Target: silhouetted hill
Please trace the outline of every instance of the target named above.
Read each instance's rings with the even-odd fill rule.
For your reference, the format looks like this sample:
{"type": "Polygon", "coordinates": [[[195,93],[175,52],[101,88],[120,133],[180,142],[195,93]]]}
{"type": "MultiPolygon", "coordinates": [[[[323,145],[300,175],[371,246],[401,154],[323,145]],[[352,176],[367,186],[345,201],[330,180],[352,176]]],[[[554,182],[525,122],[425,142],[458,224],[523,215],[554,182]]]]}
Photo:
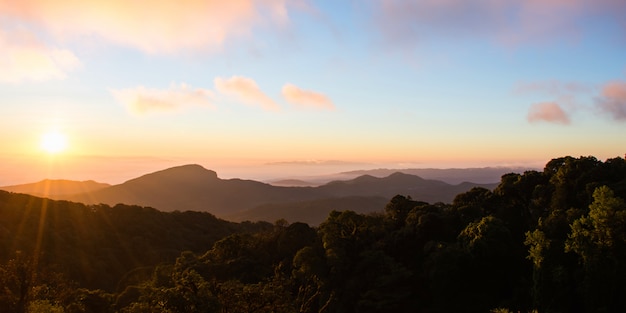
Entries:
{"type": "MultiPolygon", "coordinates": [[[[255,217],[264,220],[273,221],[277,211],[283,210],[290,203],[325,199],[325,208],[333,207],[330,203],[333,198],[357,197],[380,197],[388,199],[398,194],[410,196],[421,201],[432,202],[451,202],[456,194],[467,191],[476,185],[492,189],[496,184],[481,185],[474,184],[451,185],[440,181],[423,179],[417,176],[397,173],[381,178],[366,175],[347,181],[336,181],[317,187],[281,187],[250,180],[234,179],[220,179],[215,172],[198,165],[184,165],[145,175],[114,186],[88,193],[66,197],[70,200],[91,204],[105,203],[111,205],[119,203],[132,204],[151,207],[164,211],[187,210],[209,212],[221,217],[231,216],[246,210],[255,209],[255,217]],[[267,215],[264,218],[260,211],[266,211],[267,215]]],[[[318,212],[314,214],[317,220],[324,213],[318,212]]],[[[292,222],[305,220],[294,216],[292,222]]],[[[322,209],[318,206],[310,206],[311,210],[322,209]]],[[[355,209],[352,204],[349,209],[355,209]]],[[[333,206],[339,208],[338,204],[333,206]]]]}
{"type": "Polygon", "coordinates": [[[154,266],[163,262],[172,262],[185,250],[201,253],[209,249],[214,242],[234,233],[243,232],[253,232],[272,227],[265,223],[254,224],[248,223],[237,224],[219,219],[205,212],[161,212],[154,209],[136,206],[122,205],[111,206],[103,205],[90,206],[79,203],[52,200],[28,195],[0,191],[0,264],[5,264],[18,250],[30,257],[37,257],[42,265],[57,266],[69,278],[88,288],[99,288],[114,292],[116,288],[125,288],[119,282],[125,275],[134,270],[154,266]]]}
{"type": "Polygon", "coordinates": [[[84,181],[60,180],[54,180],[46,179],[36,183],[24,184],[0,187],[1,190],[18,193],[23,193],[42,197],[55,198],[59,196],[91,192],[111,186],[111,185],[103,183],[99,183],[92,180],[84,181]]]}
{"type": "Polygon", "coordinates": [[[498,183],[490,184],[484,184],[464,183],[456,185],[452,185],[441,181],[424,179],[418,176],[396,172],[386,177],[380,178],[369,175],[364,175],[348,181],[334,181],[317,188],[324,193],[337,197],[361,195],[362,196],[378,196],[389,198],[399,194],[410,196],[415,199],[431,203],[439,202],[450,203],[457,194],[467,191],[474,187],[481,187],[492,189],[496,187],[498,183]]]}
{"type": "Polygon", "coordinates": [[[306,181],[297,179],[284,179],[282,180],[278,180],[269,182],[269,184],[274,185],[272,186],[293,187],[313,187],[318,185],[318,184],[311,182],[306,181]]]}
{"type": "Polygon", "coordinates": [[[318,192],[307,188],[278,187],[256,181],[237,179],[220,179],[214,171],[208,170],[199,165],[184,165],[145,175],[127,182],[94,192],[74,195],[67,199],[90,204],[104,203],[112,205],[119,203],[133,204],[152,207],[164,211],[187,210],[209,212],[218,216],[251,208],[264,203],[302,200],[317,198],[318,192]]]}

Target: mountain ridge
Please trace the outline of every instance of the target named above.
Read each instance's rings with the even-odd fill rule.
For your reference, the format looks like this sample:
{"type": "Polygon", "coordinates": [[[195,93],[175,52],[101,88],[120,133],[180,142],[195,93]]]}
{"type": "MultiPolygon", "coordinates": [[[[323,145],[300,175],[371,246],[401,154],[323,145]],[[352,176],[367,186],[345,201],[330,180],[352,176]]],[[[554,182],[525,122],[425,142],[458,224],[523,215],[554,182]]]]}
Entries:
{"type": "MultiPolygon", "coordinates": [[[[385,177],[377,177],[370,175],[362,175],[350,180],[335,180],[316,187],[304,186],[275,186],[268,183],[237,178],[221,179],[216,172],[197,164],[187,164],[150,173],[128,180],[123,183],[81,193],[56,195],[51,198],[59,200],[66,200],[89,204],[98,204],[102,203],[110,205],[122,204],[150,207],[163,211],[191,211],[208,212],[219,217],[238,216],[249,216],[259,220],[271,221],[279,211],[283,212],[291,205],[295,208],[308,208],[316,213],[307,212],[307,221],[323,219],[330,210],[355,210],[360,205],[368,212],[376,209],[368,205],[362,205],[367,197],[376,203],[382,203],[381,199],[389,199],[398,194],[408,196],[421,201],[432,203],[441,202],[450,203],[456,195],[475,187],[493,189],[498,184],[480,184],[472,183],[450,184],[439,180],[427,179],[418,176],[400,172],[394,172],[385,177]]],[[[300,221],[296,214],[288,214],[296,220],[290,222],[300,221]]]]}
{"type": "MultiPolygon", "coordinates": [[[[475,187],[492,188],[496,185],[471,183],[460,185],[452,185],[441,181],[424,179],[418,176],[397,172],[385,177],[380,178],[369,175],[363,175],[351,180],[333,181],[317,187],[283,187],[257,181],[240,179],[222,179],[213,171],[196,164],[174,167],[141,176],[107,188],[93,192],[74,195],[64,199],[91,204],[103,203],[113,205],[118,203],[133,204],[152,207],[165,211],[206,211],[220,217],[231,216],[243,211],[250,210],[263,206],[267,211],[273,204],[277,207],[289,203],[299,203],[324,199],[342,198],[343,203],[347,203],[344,198],[357,197],[379,197],[390,198],[398,194],[408,195],[425,202],[451,202],[455,195],[475,187]]],[[[331,201],[327,202],[328,206],[332,206],[331,201]]]]}
{"type": "Polygon", "coordinates": [[[465,168],[416,168],[394,169],[382,168],[366,170],[358,170],[342,172],[338,174],[347,177],[366,175],[370,175],[376,177],[384,177],[397,172],[419,176],[428,179],[440,180],[452,184],[458,184],[463,182],[484,183],[498,183],[502,175],[509,173],[522,173],[526,171],[533,170],[541,171],[541,168],[514,166],[503,166],[499,167],[487,167],[465,168]]]}
{"type": "Polygon", "coordinates": [[[111,186],[110,184],[102,183],[92,180],[80,181],[61,179],[45,179],[38,182],[14,185],[0,187],[0,190],[3,190],[16,193],[23,193],[43,197],[53,197],[76,194],[83,192],[91,192],[100,189],[106,188],[111,186]]]}

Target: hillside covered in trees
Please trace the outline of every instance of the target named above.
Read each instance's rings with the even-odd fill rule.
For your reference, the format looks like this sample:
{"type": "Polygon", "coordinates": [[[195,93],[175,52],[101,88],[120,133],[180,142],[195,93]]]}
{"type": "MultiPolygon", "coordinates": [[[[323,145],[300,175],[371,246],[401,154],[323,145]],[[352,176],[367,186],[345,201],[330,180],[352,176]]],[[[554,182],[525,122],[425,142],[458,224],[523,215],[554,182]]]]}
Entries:
{"type": "Polygon", "coordinates": [[[495,309],[525,312],[626,312],[626,210],[626,161],[620,157],[601,161],[593,157],[564,157],[551,160],[542,171],[506,174],[494,190],[478,187],[457,195],[451,203],[428,203],[402,195],[391,198],[381,213],[359,214],[352,211],[334,211],[317,227],[280,220],[273,223],[231,223],[220,220],[207,213],[187,212],[166,213],[135,206],[86,205],[0,192],[0,287],[0,306],[11,312],[488,312],[495,309]]]}

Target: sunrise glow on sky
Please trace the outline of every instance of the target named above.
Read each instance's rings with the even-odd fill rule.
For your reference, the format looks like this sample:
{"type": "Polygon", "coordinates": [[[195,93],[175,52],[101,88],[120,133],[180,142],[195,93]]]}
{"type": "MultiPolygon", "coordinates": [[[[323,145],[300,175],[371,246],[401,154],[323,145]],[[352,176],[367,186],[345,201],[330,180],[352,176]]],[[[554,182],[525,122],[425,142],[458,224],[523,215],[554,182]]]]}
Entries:
{"type": "Polygon", "coordinates": [[[32,182],[45,178],[92,179],[113,184],[170,166],[194,162],[217,171],[220,177],[284,176],[298,164],[310,173],[362,168],[457,167],[516,165],[541,167],[553,157],[593,155],[602,160],[626,154],[626,1],[622,0],[375,0],[353,1],[264,0],[197,1],[59,0],[0,0],[0,185],[32,182]],[[43,139],[50,135],[63,137],[61,149],[43,149],[43,139]]]}

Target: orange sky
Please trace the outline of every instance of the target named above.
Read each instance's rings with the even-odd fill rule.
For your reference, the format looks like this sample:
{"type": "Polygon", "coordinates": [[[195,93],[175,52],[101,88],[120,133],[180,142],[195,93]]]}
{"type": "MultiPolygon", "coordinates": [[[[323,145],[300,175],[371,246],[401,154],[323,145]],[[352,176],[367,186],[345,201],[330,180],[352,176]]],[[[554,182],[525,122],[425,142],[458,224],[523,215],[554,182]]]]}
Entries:
{"type": "Polygon", "coordinates": [[[626,1],[606,0],[492,2],[487,0],[441,1],[372,0],[363,2],[317,2],[305,0],[151,1],[149,10],[141,1],[0,0],[0,185],[23,183],[48,178],[89,179],[115,183],[166,167],[195,162],[218,172],[221,177],[261,178],[320,174],[360,168],[457,167],[521,165],[539,168],[554,157],[592,155],[602,160],[624,155],[626,141],[626,1]],[[54,131],[67,137],[67,149],[54,155],[41,150],[41,138],[54,131]]]}

